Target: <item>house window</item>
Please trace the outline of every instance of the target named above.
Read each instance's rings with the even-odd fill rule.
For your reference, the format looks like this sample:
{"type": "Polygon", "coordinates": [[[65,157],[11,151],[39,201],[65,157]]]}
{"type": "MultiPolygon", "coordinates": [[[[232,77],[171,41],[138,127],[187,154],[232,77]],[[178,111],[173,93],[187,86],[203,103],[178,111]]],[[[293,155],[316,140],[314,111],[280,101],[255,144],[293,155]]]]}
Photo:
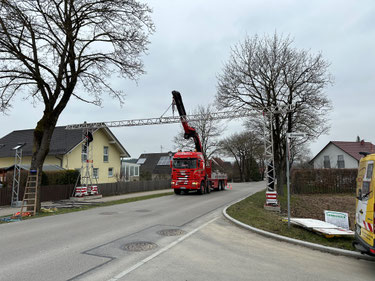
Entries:
{"type": "Polygon", "coordinates": [[[337,167],[340,168],[345,168],[344,156],[342,155],[338,155],[337,163],[337,167]]]}
{"type": "Polygon", "coordinates": [[[135,169],[134,172],[134,176],[139,176],[139,166],[135,166],[134,169],[135,169]]]}
{"type": "Polygon", "coordinates": [[[134,176],[135,175],[134,170],[134,166],[130,166],[130,176],[134,176]]]}
{"type": "Polygon", "coordinates": [[[108,162],[109,158],[108,151],[109,150],[108,146],[104,146],[103,149],[103,162],[108,162]]]}
{"type": "Polygon", "coordinates": [[[113,168],[108,168],[108,177],[113,177],[113,168]]]}
{"type": "Polygon", "coordinates": [[[329,156],[324,156],[324,168],[331,168],[330,161],[330,160],[329,156]]]}
{"type": "Polygon", "coordinates": [[[84,144],[82,144],[82,148],[81,157],[82,161],[86,161],[87,159],[87,146],[84,144]]]}
{"type": "Polygon", "coordinates": [[[93,178],[98,179],[99,177],[99,168],[93,168],[93,178]]]}

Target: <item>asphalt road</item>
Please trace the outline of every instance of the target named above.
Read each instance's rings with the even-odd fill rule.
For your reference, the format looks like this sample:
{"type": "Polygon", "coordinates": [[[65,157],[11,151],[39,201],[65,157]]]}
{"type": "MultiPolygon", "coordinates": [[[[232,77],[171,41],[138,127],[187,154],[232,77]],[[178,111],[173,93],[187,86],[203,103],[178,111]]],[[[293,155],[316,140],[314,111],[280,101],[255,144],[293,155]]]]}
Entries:
{"type": "Polygon", "coordinates": [[[112,280],[216,280],[375,280],[375,263],[331,255],[262,237],[237,227],[222,217],[221,210],[228,204],[264,187],[263,182],[249,184],[233,184],[233,189],[200,196],[195,194],[178,196],[174,195],[165,197],[56,216],[0,225],[0,280],[112,280]]]}

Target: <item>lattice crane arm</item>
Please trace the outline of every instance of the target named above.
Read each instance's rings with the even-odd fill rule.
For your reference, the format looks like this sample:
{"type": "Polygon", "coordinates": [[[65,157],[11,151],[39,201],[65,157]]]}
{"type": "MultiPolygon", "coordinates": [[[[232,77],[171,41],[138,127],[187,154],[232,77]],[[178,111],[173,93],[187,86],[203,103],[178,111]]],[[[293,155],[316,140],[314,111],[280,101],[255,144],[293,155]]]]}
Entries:
{"type": "MultiPolygon", "coordinates": [[[[90,123],[83,122],[85,123],[67,125],[65,129],[70,130],[81,129],[92,129],[108,127],[130,127],[137,126],[156,125],[167,124],[180,123],[181,121],[179,116],[168,116],[166,117],[162,117],[139,119],[135,119],[115,121],[98,122],[90,123]]],[[[246,117],[251,115],[250,111],[241,110],[243,111],[228,111],[212,113],[208,115],[197,114],[193,115],[186,115],[186,121],[198,121],[204,119],[220,120],[223,119],[232,119],[246,117]]]]}

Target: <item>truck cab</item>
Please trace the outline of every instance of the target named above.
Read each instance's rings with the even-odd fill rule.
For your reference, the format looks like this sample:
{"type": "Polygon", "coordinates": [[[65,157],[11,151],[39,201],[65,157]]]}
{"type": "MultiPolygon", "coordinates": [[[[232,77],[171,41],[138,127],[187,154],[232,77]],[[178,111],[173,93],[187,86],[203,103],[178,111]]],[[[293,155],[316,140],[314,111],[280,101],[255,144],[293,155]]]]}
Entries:
{"type": "Polygon", "coordinates": [[[177,152],[173,157],[171,162],[172,172],[172,177],[171,186],[176,194],[179,194],[183,191],[187,193],[190,190],[195,190],[202,194],[207,192],[207,185],[206,168],[204,158],[202,152],[177,152]]]}
{"type": "Polygon", "coordinates": [[[374,210],[375,200],[374,194],[375,176],[373,172],[375,160],[375,154],[360,153],[365,156],[360,160],[356,182],[356,205],[355,228],[355,241],[353,244],[360,252],[375,256],[375,234],[374,210]]]}

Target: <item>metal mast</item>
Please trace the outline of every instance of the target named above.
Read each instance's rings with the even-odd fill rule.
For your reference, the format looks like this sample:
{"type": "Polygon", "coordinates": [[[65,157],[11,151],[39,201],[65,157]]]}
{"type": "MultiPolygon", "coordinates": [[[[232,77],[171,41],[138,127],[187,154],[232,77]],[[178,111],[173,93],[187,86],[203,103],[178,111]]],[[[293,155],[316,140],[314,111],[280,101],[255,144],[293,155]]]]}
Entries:
{"type": "Polygon", "coordinates": [[[93,161],[93,155],[92,146],[89,145],[89,141],[88,137],[91,133],[92,136],[92,130],[88,128],[87,128],[82,131],[82,148],[81,175],[81,186],[85,186],[87,189],[87,191],[90,195],[91,191],[90,189],[92,185],[93,161]]]}
{"type": "Polygon", "coordinates": [[[12,149],[15,150],[15,160],[13,176],[12,192],[11,201],[11,206],[14,207],[18,207],[19,197],[19,187],[20,183],[21,167],[20,167],[22,160],[22,147],[26,144],[22,143],[24,144],[19,144],[15,147],[12,149]]]}
{"type": "Polygon", "coordinates": [[[282,106],[273,107],[273,106],[265,108],[263,112],[264,141],[265,151],[266,180],[267,180],[266,202],[265,207],[274,206],[280,207],[277,200],[277,192],[275,189],[276,178],[276,174],[274,162],[274,152],[273,129],[274,114],[284,114],[291,111],[291,106],[289,103],[288,105],[282,106]]]}
{"type": "Polygon", "coordinates": [[[263,112],[263,116],[264,122],[263,121],[264,133],[265,163],[266,171],[267,191],[274,191],[275,181],[274,155],[273,134],[273,115],[272,111],[268,111],[270,112],[263,112]],[[269,126],[267,126],[267,121],[269,122],[269,126]]]}

